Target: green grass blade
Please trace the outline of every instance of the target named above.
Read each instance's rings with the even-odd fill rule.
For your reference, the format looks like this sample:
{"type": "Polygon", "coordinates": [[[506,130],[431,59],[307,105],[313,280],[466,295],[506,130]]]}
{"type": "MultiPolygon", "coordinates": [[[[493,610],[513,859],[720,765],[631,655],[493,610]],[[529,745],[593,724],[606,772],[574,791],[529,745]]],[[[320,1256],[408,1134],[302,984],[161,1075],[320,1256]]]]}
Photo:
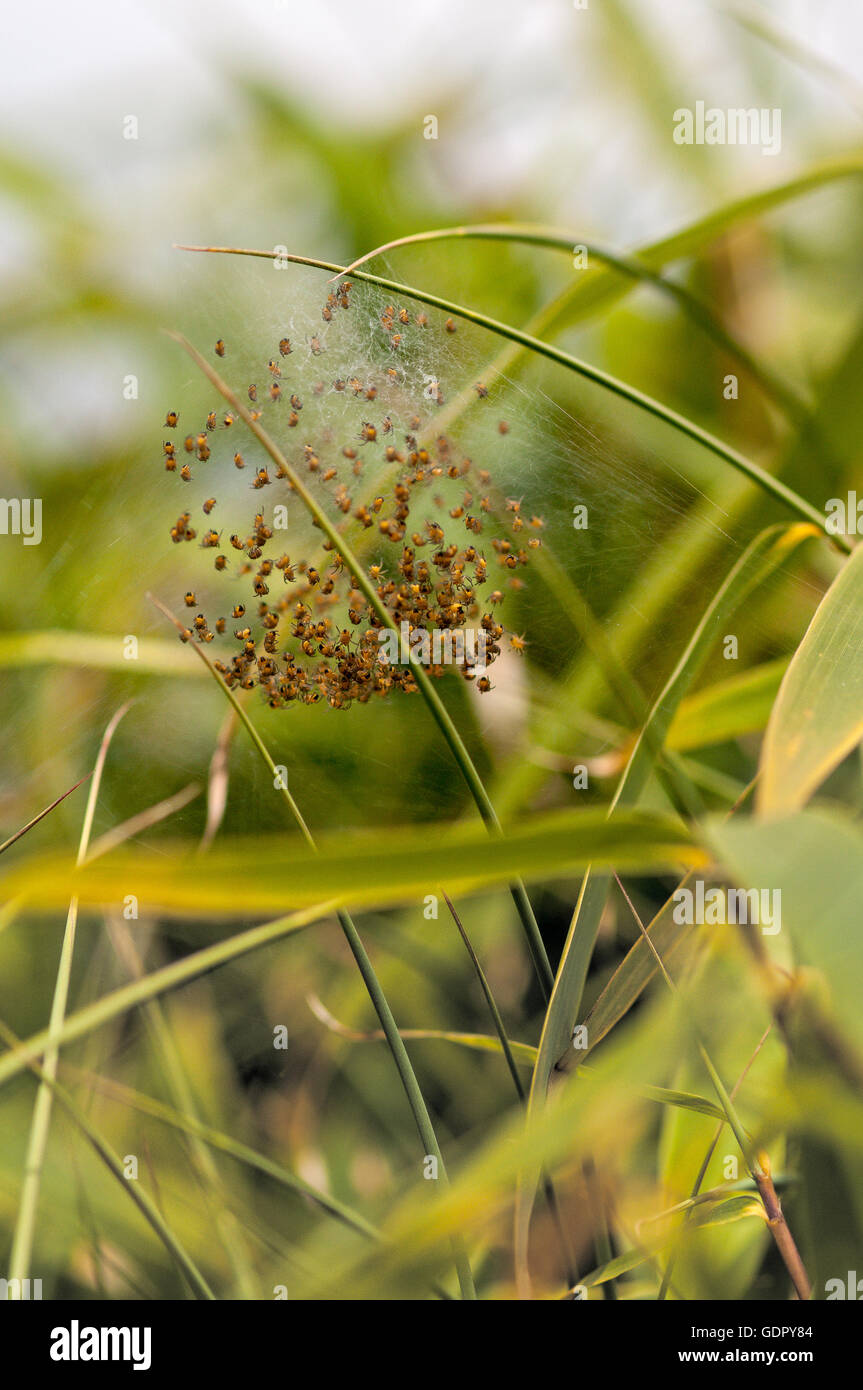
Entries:
{"type": "Polygon", "coordinates": [[[446,240],[484,240],[530,245],[564,252],[570,256],[575,246],[587,253],[588,262],[592,259],[631,280],[650,285],[674,301],[683,311],[717,346],[740,364],[793,423],[799,423],[809,416],[810,404],[804,395],[761,362],[721,324],[709,307],[678,282],[668,279],[636,256],[623,256],[574,232],[566,232],[553,228],[516,223],[512,224],[473,224],[410,234],[390,241],[363,255],[346,268],[345,275],[351,275],[368,261],[402,247],[446,240]]]}
{"type": "Polygon", "coordinates": [[[764,730],[788,664],[788,658],[779,658],[715,683],[686,698],[681,704],[669,729],[666,743],[668,748],[683,752],[724,742],[764,730]]]}
{"type": "MultiPolygon", "coordinates": [[[[149,910],[162,909],[199,918],[227,919],[236,911],[230,883],[244,876],[244,910],[261,915],[320,904],[323,883],[332,905],[357,907],[388,906],[420,900],[428,889],[428,826],[403,829],[322,836],[319,857],[312,859],[302,844],[275,834],[224,839],[208,851],[206,876],[189,876],[188,867],[196,850],[194,841],[175,842],[176,854],[156,853],[137,847],[122,847],[70,873],[67,857],[54,851],[24,858],[0,877],[0,889],[8,896],[24,895],[30,908],[55,909],[72,886],[84,906],[116,905],[128,893],[136,893],[149,910]]],[[[620,866],[629,873],[661,872],[705,864],[710,857],[679,819],[644,810],[625,810],[609,820],[604,808],[565,808],[534,817],[489,840],[481,823],[454,823],[436,830],[435,847],[446,867],[447,892],[472,894],[508,883],[516,872],[528,881],[579,876],[591,862],[600,867],[620,866]]]]}

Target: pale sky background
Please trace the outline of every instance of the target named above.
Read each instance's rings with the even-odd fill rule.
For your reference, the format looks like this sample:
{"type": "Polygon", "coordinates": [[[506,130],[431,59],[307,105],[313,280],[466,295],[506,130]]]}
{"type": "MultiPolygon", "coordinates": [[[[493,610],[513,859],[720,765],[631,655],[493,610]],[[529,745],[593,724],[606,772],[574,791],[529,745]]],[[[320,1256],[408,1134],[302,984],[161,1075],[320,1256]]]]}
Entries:
{"type": "MultiPolygon", "coordinates": [[[[564,226],[622,249],[655,240],[739,194],[785,180],[819,159],[857,149],[863,139],[863,4],[856,0],[776,0],[764,7],[741,0],[747,18],[765,15],[824,65],[814,71],[741,30],[730,16],[731,0],[587,0],[587,9],[565,0],[132,0],[33,0],[4,9],[0,50],[0,150],[62,174],[100,228],[96,273],[155,297],[185,299],[202,266],[170,249],[175,240],[280,243],[335,259],[369,249],[339,242],[340,227],[324,217],[326,189],[317,185],[283,211],[239,137],[247,120],[230,81],[238,73],[266,78],[335,131],[385,131],[404,118],[417,122],[417,156],[404,178],[417,181],[421,204],[503,214],[564,226]],[[695,161],[672,143],[673,110],[701,100],[718,106],[782,107],[782,151],[768,159],[757,149],[701,148],[695,161]],[[420,120],[427,113],[440,114],[440,137],[433,160],[425,160],[420,120]],[[643,44],[665,58],[654,67],[625,38],[629,15],[643,44]],[[140,120],[139,140],[122,139],[122,121],[130,113],[140,120]],[[650,102],[657,104],[658,120],[644,120],[650,102]]],[[[40,430],[112,430],[116,400],[94,407],[119,351],[108,332],[85,346],[52,342],[56,420],[40,430]]],[[[22,209],[0,196],[0,288],[10,296],[51,294],[52,249],[36,236],[22,209]]],[[[40,420],[47,311],[15,343],[9,392],[23,421],[40,420]]],[[[805,201],[795,211],[799,233],[817,239],[841,234],[841,220],[810,217],[805,201]]]]}
{"type": "MultiPolygon", "coordinates": [[[[456,186],[504,201],[516,191],[547,208],[549,220],[571,218],[589,208],[597,227],[612,220],[625,241],[658,232],[688,211],[668,204],[669,188],[645,178],[650,146],[606,40],[605,0],[589,0],[585,11],[564,0],[237,0],[36,0],[5,9],[0,67],[0,138],[53,156],[99,192],[122,172],[126,150],[117,139],[117,115],[124,110],[141,116],[141,160],[160,167],[163,191],[171,160],[201,142],[212,120],[226,114],[225,70],[232,67],[267,75],[307,101],[334,127],[385,126],[401,112],[440,107],[449,92],[471,91],[447,168],[456,186]]],[[[651,41],[673,54],[681,104],[784,105],[782,155],[773,161],[744,151],[751,181],[781,177],[808,159],[818,144],[853,145],[863,134],[863,7],[855,0],[779,0],[766,6],[744,3],[746,15],[768,14],[788,34],[848,75],[848,82],[809,74],[749,36],[745,41],[769,77],[757,92],[736,57],[742,39],[722,0],[634,0],[630,10],[651,41]]]]}

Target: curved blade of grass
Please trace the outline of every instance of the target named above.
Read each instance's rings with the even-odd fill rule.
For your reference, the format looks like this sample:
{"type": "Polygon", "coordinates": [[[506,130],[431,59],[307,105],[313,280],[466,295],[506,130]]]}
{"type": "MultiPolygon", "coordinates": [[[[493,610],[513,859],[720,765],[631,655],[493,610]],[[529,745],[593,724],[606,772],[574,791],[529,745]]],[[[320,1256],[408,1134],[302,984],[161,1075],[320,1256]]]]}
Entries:
{"type": "MultiPolygon", "coordinates": [[[[654,270],[692,256],[737,225],[838,180],[863,174],[863,159],[858,155],[824,162],[791,181],[741,198],[709,214],[670,236],[638,249],[636,254],[640,263],[654,270]]],[[[528,330],[533,336],[544,337],[586,320],[602,309],[608,309],[628,292],[634,281],[623,281],[618,273],[603,267],[585,271],[529,321],[528,330]]],[[[436,416],[436,429],[448,429],[467,407],[477,405],[476,392],[467,387],[436,416]]],[[[525,351],[519,345],[510,344],[484,369],[483,380],[494,380],[513,369],[525,351]]]]}
{"type": "MultiPolygon", "coordinates": [[[[753,588],[762,583],[802,541],[815,533],[811,527],[799,524],[791,527],[770,527],[753,540],[732,569],[708,607],[651,710],[620,779],[608,815],[614,818],[622,807],[633,805],[642,793],[651,772],[654,747],[664,741],[679,704],[698,673],[726,623],[753,588]],[[646,727],[652,727],[653,740],[645,736],[646,727]]],[[[568,1051],[571,1031],[578,1014],[585,981],[609,887],[609,878],[587,869],[557,972],[553,994],[544,1021],[538,1059],[531,1085],[529,1123],[544,1104],[551,1071],[568,1051]]],[[[516,1230],[517,1275],[524,1286],[527,1282],[527,1239],[536,1175],[524,1176],[517,1205],[516,1230]]]]}
{"type": "MultiPolygon", "coordinates": [[[[30,1058],[26,1065],[39,1077],[40,1092],[43,1087],[63,1105],[99,1156],[137,1207],[183,1273],[197,1299],[213,1300],[215,1296],[204,1278],[153,1202],[139,1183],[127,1181],[122,1160],[91,1125],[73,1098],[35,1058],[30,1058]]],[[[23,1044],[4,1023],[0,1022],[0,1035],[16,1052],[23,1044]]],[[[18,1277],[10,1273],[10,1279],[18,1277]]]]}
{"type": "MultiPolygon", "coordinates": [[[[504,1046],[499,1036],[435,1029],[403,1029],[402,1037],[426,1040],[445,1041],[468,1049],[485,1053],[504,1052],[504,1046]]],[[[652,1085],[638,1087],[639,1094],[654,1101],[724,1120],[724,1114],[719,1106],[706,1098],[692,1093],[652,1085]]],[[[346,1026],[333,1016],[316,996],[307,996],[307,1002],[315,1015],[334,1033],[352,1041],[381,1041],[385,1038],[381,1030],[361,1031],[346,1026]]],[[[525,1067],[534,1067],[538,1052],[537,1047],[507,1039],[507,1043],[514,1061],[525,1067]]]]}
{"type": "Polygon", "coordinates": [[[766,394],[794,424],[808,419],[811,404],[803,394],[762,363],[722,325],[709,307],[678,282],[670,280],[637,257],[620,255],[575,233],[553,228],[528,224],[473,224],[419,232],[397,238],[377,247],[351,263],[343,274],[351,275],[370,260],[404,246],[448,240],[486,240],[538,246],[571,254],[575,245],[584,249],[588,257],[637,282],[649,284],[675,301],[697,326],[731,357],[739,362],[766,394]]]}
{"type": "MultiPolygon", "coordinates": [[[[316,523],[335,547],[373,611],[386,627],[398,634],[399,629],[392,614],[383,603],[366,571],[298,474],[252,413],[193,346],[181,334],[171,333],[171,337],[180,344],[211,383],[244,421],[280,470],[280,476],[287,478],[316,523]]],[[[414,669],[414,679],[466,782],[481,816],[492,835],[500,834],[500,824],[481,778],[457,729],[425,670],[418,664],[414,669]]],[[[547,993],[551,988],[552,972],[539,929],[523,885],[515,881],[510,889],[524,929],[532,959],[543,990],[547,993]]],[[[296,804],[286,791],[286,796],[296,820],[302,824],[296,804]]],[[[266,751],[254,735],[259,751],[266,751]]],[[[247,717],[241,713],[247,728],[251,727],[247,717]]],[[[227,690],[223,681],[218,680],[220,687],[227,690]]],[[[243,708],[235,702],[238,713],[243,708]]],[[[311,838],[306,831],[307,841],[311,844],[311,838]]]]}
{"type": "MultiPolygon", "coordinates": [[[[51,1084],[56,1077],[59,1052],[53,1041],[64,1022],[70,984],[78,915],[78,899],[73,895],[68,901],[68,911],[53,994],[48,1031],[49,1043],[43,1058],[26,1151],[24,1175],[9,1261],[10,1278],[23,1281],[28,1278],[37,1221],[42,1175],[49,1135],[54,1093],[51,1084]]],[[[76,862],[79,867],[86,858],[103,770],[113,734],[129,707],[128,701],[112,717],[101,740],[89,788],[76,862]]]]}
{"type": "MultiPolygon", "coordinates": [[[[639,260],[655,269],[692,256],[734,227],[838,180],[863,175],[863,158],[858,154],[824,161],[794,179],[742,197],[708,214],[669,236],[640,249],[637,253],[639,260]]],[[[586,272],[543,311],[534,329],[537,333],[563,327],[609,305],[626,292],[612,271],[586,272]]]]}
{"type": "MultiPolygon", "coordinates": [[[[698,443],[804,519],[825,533],[839,549],[849,553],[851,548],[846,538],[829,533],[824,515],[792,489],[734,448],[669,407],[599,368],[523,331],[476,311],[404,284],[360,271],[354,278],[382,287],[394,294],[424,303],[482,327],[570,370],[662,421],[678,432],[698,443]]],[[[273,260],[273,252],[231,247],[180,246],[176,249],[203,253],[244,255],[273,260]]],[[[306,266],[343,274],[345,268],[318,259],[289,254],[281,259],[306,266]]],[[[217,383],[217,374],[191,351],[213,383],[217,383]]],[[[233,393],[225,395],[226,388],[222,392],[235,408],[240,404],[233,393]]],[[[189,351],[191,346],[179,335],[170,334],[189,351]]],[[[257,438],[264,444],[265,431],[256,429],[257,438]]],[[[254,424],[246,410],[246,423],[254,424]]]]}
{"type": "Polygon", "coordinates": [[[222,823],[227,806],[230,771],[230,748],[239,720],[231,707],[227,712],[219,732],[210,762],[207,781],[207,817],[205,829],[200,845],[200,853],[205,852],[213,842],[222,823]]]}
{"type": "Polygon", "coordinates": [[[763,745],[757,807],[762,816],[772,816],[798,811],[850,751],[863,739],[863,555],[855,552],[826,593],[788,667],[769,721],[763,745]]]}
{"type": "MultiPolygon", "coordinates": [[[[486,1054],[504,1054],[501,1038],[491,1035],[441,1029],[406,1028],[400,1030],[402,1038],[409,1040],[441,1041],[486,1054]]],[[[331,1032],[350,1041],[361,1042],[384,1041],[385,1035],[382,1030],[357,1030],[343,1024],[314,996],[307,996],[307,1003],[314,1014],[331,1032]]],[[[517,1062],[524,1067],[532,1067],[535,1061],[536,1047],[506,1039],[513,1065],[517,1062]]]]}
{"type": "MultiPolygon", "coordinates": [[[[698,220],[680,231],[635,251],[640,264],[652,270],[659,270],[671,263],[694,255],[733,227],[838,180],[863,174],[863,161],[858,155],[827,161],[793,180],[739,199],[698,220]]],[[[573,282],[533,317],[526,330],[535,337],[543,337],[589,318],[601,309],[607,309],[626,294],[636,280],[623,281],[617,272],[606,268],[595,268],[581,272],[573,282]]],[[[471,387],[466,387],[435,415],[435,433],[448,429],[468,407],[476,407],[478,397],[471,387]]],[[[492,381],[512,370],[526,350],[511,342],[483,371],[483,380],[492,381]]]]}

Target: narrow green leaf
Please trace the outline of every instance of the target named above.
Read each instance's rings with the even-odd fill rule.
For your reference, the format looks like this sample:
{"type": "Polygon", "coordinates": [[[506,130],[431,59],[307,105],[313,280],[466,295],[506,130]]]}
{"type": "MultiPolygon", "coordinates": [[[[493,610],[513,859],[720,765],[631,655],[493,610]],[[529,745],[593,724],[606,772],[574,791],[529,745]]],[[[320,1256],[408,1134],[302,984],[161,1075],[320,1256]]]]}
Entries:
{"type": "MultiPolygon", "coordinates": [[[[31,908],[54,908],[73,891],[83,905],[111,905],[134,892],[149,911],[159,908],[200,917],[231,918],[236,912],[236,883],[243,881],[243,908],[246,913],[272,913],[317,904],[324,893],[336,905],[383,906],[423,897],[429,890],[429,826],[407,830],[330,836],[320,841],[320,855],[314,858],[297,840],[275,835],[221,841],[208,852],[206,874],[189,872],[196,846],[182,841],[169,854],[161,841],[158,853],[125,847],[72,871],[65,855],[54,852],[26,859],[0,877],[3,896],[24,895],[31,908]]],[[[447,891],[469,893],[511,882],[514,874],[529,880],[577,876],[591,863],[620,867],[634,873],[658,871],[671,866],[693,866],[707,862],[708,856],[682,824],[666,816],[634,810],[609,822],[602,810],[564,810],[537,817],[499,837],[489,837],[480,822],[435,829],[436,875],[445,864],[447,891]]]]}

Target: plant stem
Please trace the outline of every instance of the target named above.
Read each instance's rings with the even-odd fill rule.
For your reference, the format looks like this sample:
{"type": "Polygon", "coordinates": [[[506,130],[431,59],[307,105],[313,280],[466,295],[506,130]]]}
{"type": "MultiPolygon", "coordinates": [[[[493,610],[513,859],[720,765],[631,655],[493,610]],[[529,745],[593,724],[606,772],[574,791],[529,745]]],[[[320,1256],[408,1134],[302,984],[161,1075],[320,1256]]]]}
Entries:
{"type": "MultiPolygon", "coordinates": [[[[720,1121],[702,1162],[690,1193],[690,1201],[694,1203],[697,1199],[709,1166],[724,1127],[724,1121],[720,1121]]],[[[732,1089],[731,1098],[735,1098],[750,1069],[765,1043],[773,1027],[772,1022],[766,1029],[732,1089]]],[[[667,1262],[656,1301],[664,1301],[670,1285],[677,1254],[676,1250],[672,1249],[667,1262]]],[[[692,1209],[686,1213],[685,1221],[691,1220],[692,1209]]]]}

